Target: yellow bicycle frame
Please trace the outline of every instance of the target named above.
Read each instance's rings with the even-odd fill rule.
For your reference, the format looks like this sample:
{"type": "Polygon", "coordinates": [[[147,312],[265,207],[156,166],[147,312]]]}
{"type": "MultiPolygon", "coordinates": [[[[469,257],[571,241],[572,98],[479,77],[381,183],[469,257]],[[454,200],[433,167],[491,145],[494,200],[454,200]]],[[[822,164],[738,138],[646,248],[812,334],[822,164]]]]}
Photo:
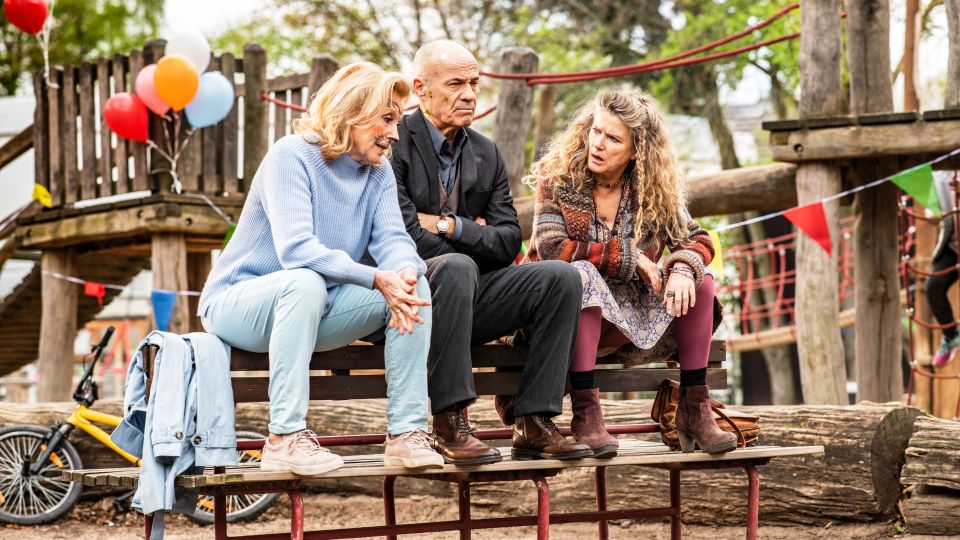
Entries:
{"type": "Polygon", "coordinates": [[[67,422],[72,425],[84,431],[109,448],[136,466],[141,466],[141,460],[119,448],[110,438],[106,432],[95,424],[96,423],[117,427],[122,421],[121,417],[116,416],[95,411],[82,404],[78,404],[76,408],[71,414],[67,422]]]}

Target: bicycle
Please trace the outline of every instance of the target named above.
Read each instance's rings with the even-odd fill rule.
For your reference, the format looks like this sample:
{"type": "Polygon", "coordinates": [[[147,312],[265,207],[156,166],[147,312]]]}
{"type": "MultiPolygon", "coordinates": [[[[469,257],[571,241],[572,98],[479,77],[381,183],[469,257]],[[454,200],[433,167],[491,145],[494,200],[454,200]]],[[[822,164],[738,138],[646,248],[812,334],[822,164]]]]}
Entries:
{"type": "MultiPolygon", "coordinates": [[[[76,405],[68,419],[49,428],[36,425],[11,425],[0,429],[0,521],[20,525],[35,525],[51,523],[64,515],[77,503],[83,485],[62,479],[62,470],[83,469],[79,455],[67,438],[74,429],[79,428],[135,466],[140,466],[140,460],[118,447],[98,424],[116,428],[122,421],[121,417],[99,412],[91,408],[99,398],[98,384],[93,380],[94,368],[115,330],[112,326],[107,328],[99,342],[91,348],[90,361],[72,396],[76,405]]],[[[269,494],[232,496],[227,498],[227,516],[230,523],[255,519],[273,505],[279,494],[269,494]]],[[[202,496],[190,518],[201,524],[213,524],[213,497],[202,496]]],[[[260,451],[238,451],[238,462],[259,462],[260,451]]],[[[237,439],[265,439],[264,435],[252,432],[237,432],[237,439]]]]}

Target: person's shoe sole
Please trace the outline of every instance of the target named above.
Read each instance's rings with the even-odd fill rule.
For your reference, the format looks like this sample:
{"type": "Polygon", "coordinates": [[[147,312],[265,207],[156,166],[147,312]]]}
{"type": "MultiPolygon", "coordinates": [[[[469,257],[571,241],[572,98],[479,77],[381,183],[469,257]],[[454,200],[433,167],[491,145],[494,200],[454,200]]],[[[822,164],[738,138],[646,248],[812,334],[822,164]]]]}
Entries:
{"type": "Polygon", "coordinates": [[[588,457],[594,457],[594,451],[590,449],[562,454],[553,454],[523,449],[512,448],[511,453],[512,459],[517,460],[547,459],[566,460],[580,459],[588,457]]]}
{"type": "Polygon", "coordinates": [[[442,468],[444,463],[443,457],[439,455],[435,456],[418,458],[405,458],[386,456],[384,458],[384,466],[402,466],[406,468],[442,468]]]}
{"type": "Polygon", "coordinates": [[[318,475],[338,469],[344,465],[342,458],[316,465],[310,466],[299,466],[281,462],[260,462],[260,470],[263,472],[290,472],[299,476],[311,476],[318,475]]]}
{"type": "Polygon", "coordinates": [[[487,456],[476,458],[456,460],[443,456],[444,462],[448,464],[460,466],[464,466],[479,465],[500,462],[504,458],[500,455],[495,455],[493,456],[487,456]]]}
{"type": "Polygon", "coordinates": [[[618,444],[612,444],[593,449],[593,458],[607,459],[612,458],[616,456],[618,452],[619,446],[618,444]]]}

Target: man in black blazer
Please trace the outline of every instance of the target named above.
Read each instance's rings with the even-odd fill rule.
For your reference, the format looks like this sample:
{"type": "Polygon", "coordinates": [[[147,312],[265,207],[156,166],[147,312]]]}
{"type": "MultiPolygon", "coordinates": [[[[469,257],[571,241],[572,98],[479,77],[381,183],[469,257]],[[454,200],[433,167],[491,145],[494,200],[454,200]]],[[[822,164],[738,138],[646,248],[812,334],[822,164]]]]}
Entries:
{"type": "Polygon", "coordinates": [[[511,267],[521,247],[521,233],[501,155],[493,142],[470,128],[476,108],[479,66],[472,54],[455,42],[445,40],[425,44],[416,54],[413,86],[421,104],[419,110],[405,117],[399,125],[399,141],[393,145],[392,163],[397,179],[400,205],[407,228],[428,268],[427,275],[432,291],[433,320],[429,368],[429,390],[433,415],[434,445],[449,463],[476,464],[501,460],[500,453],[474,437],[463,410],[476,399],[470,353],[470,345],[484,343],[529,326],[530,350],[514,405],[513,455],[518,458],[536,457],[570,459],[592,455],[589,446],[564,439],[550,419],[561,412],[566,376],[572,356],[580,310],[581,282],[578,272],[568,263],[549,261],[511,267]]]}

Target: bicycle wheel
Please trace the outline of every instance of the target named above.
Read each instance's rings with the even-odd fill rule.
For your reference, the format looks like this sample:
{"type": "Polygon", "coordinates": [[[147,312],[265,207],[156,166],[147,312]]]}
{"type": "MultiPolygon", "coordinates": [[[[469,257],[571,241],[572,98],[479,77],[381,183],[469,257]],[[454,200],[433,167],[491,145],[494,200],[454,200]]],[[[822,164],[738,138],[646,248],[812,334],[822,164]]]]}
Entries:
{"type": "MultiPolygon", "coordinates": [[[[227,518],[228,523],[242,522],[252,520],[259,516],[272,506],[278,497],[278,492],[268,494],[244,495],[233,495],[226,497],[227,518]]],[[[207,525],[214,523],[214,501],[212,496],[202,495],[198,501],[196,511],[189,517],[198,523],[207,525]]],[[[238,451],[238,463],[260,463],[261,451],[238,451]]],[[[259,440],[266,439],[265,435],[254,432],[237,432],[237,440],[259,440]]]]}
{"type": "Polygon", "coordinates": [[[24,474],[24,463],[44,441],[50,430],[39,426],[15,425],[0,429],[0,521],[22,525],[33,525],[50,523],[60,518],[72,508],[79,498],[83,486],[79,483],[61,479],[61,471],[81,469],[82,465],[78,453],[68,441],[63,440],[37,474],[24,474]]]}

